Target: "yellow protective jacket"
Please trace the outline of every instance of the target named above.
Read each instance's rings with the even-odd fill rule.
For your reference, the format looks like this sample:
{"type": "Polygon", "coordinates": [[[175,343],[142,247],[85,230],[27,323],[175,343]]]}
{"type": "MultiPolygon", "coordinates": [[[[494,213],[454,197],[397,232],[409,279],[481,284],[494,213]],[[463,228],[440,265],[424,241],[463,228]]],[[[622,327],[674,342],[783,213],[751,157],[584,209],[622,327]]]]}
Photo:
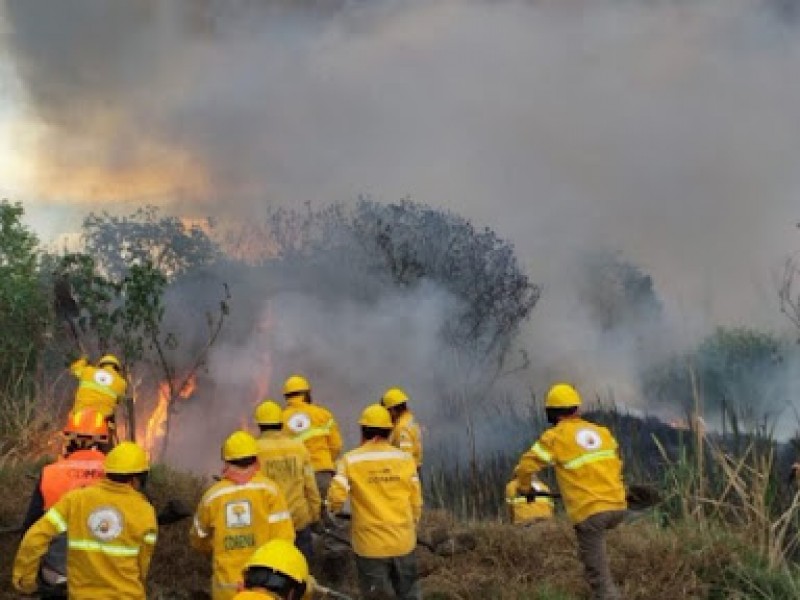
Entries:
{"type": "Polygon", "coordinates": [[[296,440],[303,442],[310,453],[312,465],[315,471],[335,471],[334,462],[342,451],[342,440],[337,423],[330,411],[318,405],[305,402],[301,397],[290,397],[282,414],[284,429],[296,440]]]}
{"type": "Polygon", "coordinates": [[[117,600],[142,600],[146,598],[145,583],[157,535],[157,523],[154,509],[144,496],[127,484],[114,483],[106,478],[93,485],[68,492],[40,519],[28,530],[21,543],[14,563],[12,580],[15,588],[25,593],[33,593],[37,588],[36,579],[40,560],[47,550],[51,539],[57,535],[66,532],[68,543],[67,566],[69,599],[74,600],[96,600],[102,598],[113,598],[117,600]]]}
{"type": "Polygon", "coordinates": [[[384,440],[371,440],[344,455],[340,461],[328,493],[327,506],[334,513],[339,511],[350,496],[352,517],[351,528],[351,539],[354,552],[361,557],[380,558],[403,556],[411,552],[416,547],[416,524],[421,516],[422,496],[415,462],[410,454],[399,450],[384,440]]]}
{"type": "MultiPolygon", "coordinates": [[[[551,497],[537,497],[532,501],[528,501],[525,496],[520,496],[518,490],[518,483],[516,479],[512,479],[506,486],[506,502],[508,510],[509,519],[513,525],[523,525],[543,519],[549,519],[553,517],[554,509],[554,503],[551,497]]],[[[534,479],[531,483],[531,487],[538,492],[550,492],[549,487],[537,479],[534,479]]]]}
{"type": "Polygon", "coordinates": [[[259,591],[245,590],[236,594],[233,598],[233,600],[265,600],[269,599],[280,600],[280,597],[268,591],[259,591]]]}
{"type": "Polygon", "coordinates": [[[278,538],[294,541],[294,529],[285,498],[276,484],[260,473],[256,473],[246,482],[238,484],[225,477],[206,491],[198,506],[190,533],[190,543],[197,550],[212,555],[212,599],[217,600],[227,600],[235,596],[238,584],[242,579],[242,571],[246,562],[256,549],[271,539],[278,538]]]}
{"type": "Polygon", "coordinates": [[[101,369],[88,363],[87,358],[82,358],[72,363],[70,369],[79,381],[75,396],[73,411],[91,408],[100,412],[106,417],[113,416],[118,400],[125,394],[127,387],[127,381],[112,369],[101,369]]]}
{"type": "Polygon", "coordinates": [[[412,455],[418,468],[422,466],[423,453],[422,434],[419,426],[410,410],[406,410],[396,421],[389,441],[395,446],[412,455]]]}
{"type": "Polygon", "coordinates": [[[568,516],[573,523],[579,523],[596,513],[626,509],[625,491],[622,478],[622,462],[618,455],[618,444],[607,428],[593,424],[579,417],[562,418],[557,425],[544,432],[540,438],[522,457],[515,471],[520,492],[530,490],[531,476],[546,466],[554,466],[558,484],[568,516]]]}
{"type": "Polygon", "coordinates": [[[259,451],[258,458],[263,473],[270,479],[277,483],[284,495],[291,514],[295,530],[299,531],[320,519],[321,499],[314,475],[314,471],[308,451],[303,443],[293,439],[285,431],[264,431],[257,441],[259,451]]]}

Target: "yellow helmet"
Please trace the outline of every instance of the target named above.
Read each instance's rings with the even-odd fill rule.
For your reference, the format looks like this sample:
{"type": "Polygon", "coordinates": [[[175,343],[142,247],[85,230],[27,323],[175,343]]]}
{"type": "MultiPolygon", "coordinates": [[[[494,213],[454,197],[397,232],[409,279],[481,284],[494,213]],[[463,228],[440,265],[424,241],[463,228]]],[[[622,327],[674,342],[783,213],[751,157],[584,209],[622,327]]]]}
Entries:
{"type": "Polygon", "coordinates": [[[307,562],[302,553],[296,548],[294,544],[284,539],[277,538],[271,540],[257,549],[245,564],[244,572],[253,567],[264,567],[286,576],[299,583],[306,583],[309,578],[309,570],[307,562]]]}
{"type": "Polygon", "coordinates": [[[382,398],[382,405],[387,408],[393,408],[401,404],[406,403],[409,399],[405,392],[400,388],[394,387],[388,389],[384,394],[382,398]]]}
{"type": "Polygon", "coordinates": [[[222,457],[224,461],[231,461],[258,456],[258,446],[254,437],[247,432],[239,430],[233,433],[226,439],[222,447],[222,457]]]}
{"type": "Polygon", "coordinates": [[[277,425],[282,423],[282,409],[276,402],[270,399],[267,399],[256,407],[254,414],[254,420],[260,425],[277,425]]]}
{"type": "Polygon", "coordinates": [[[393,423],[390,415],[388,411],[385,407],[378,404],[373,404],[364,409],[358,422],[361,426],[386,429],[393,429],[393,423]]]}
{"type": "Polygon", "coordinates": [[[107,354],[100,358],[97,364],[100,368],[104,365],[109,364],[115,367],[117,371],[121,370],[121,364],[119,360],[115,355],[107,354]]]}
{"type": "Polygon", "coordinates": [[[572,385],[564,383],[560,383],[552,386],[547,395],[545,405],[546,408],[566,408],[579,407],[581,404],[581,398],[578,392],[572,385]]]}
{"type": "Polygon", "coordinates": [[[106,473],[127,475],[141,473],[148,471],[150,467],[147,452],[140,446],[133,442],[125,441],[118,445],[109,452],[105,459],[104,468],[106,473]]]}
{"type": "Polygon", "coordinates": [[[283,389],[283,395],[285,396],[305,392],[310,392],[311,390],[309,382],[303,377],[299,375],[292,375],[285,381],[283,389]]]}

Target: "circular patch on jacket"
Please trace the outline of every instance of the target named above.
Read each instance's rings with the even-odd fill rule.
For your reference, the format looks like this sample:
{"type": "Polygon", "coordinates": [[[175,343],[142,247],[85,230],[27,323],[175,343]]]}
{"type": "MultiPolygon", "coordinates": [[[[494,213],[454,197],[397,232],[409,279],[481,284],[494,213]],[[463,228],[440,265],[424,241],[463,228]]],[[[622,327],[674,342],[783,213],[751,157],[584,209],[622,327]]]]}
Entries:
{"type": "Polygon", "coordinates": [[[593,450],[598,449],[602,444],[601,436],[595,431],[591,429],[580,429],[576,435],[576,441],[578,445],[588,450],[593,450]]]}
{"type": "Polygon", "coordinates": [[[103,370],[99,370],[95,372],[94,377],[95,382],[101,385],[108,386],[113,382],[113,375],[107,371],[103,370]]]}
{"type": "Polygon", "coordinates": [[[105,542],[113,540],[121,534],[123,526],[123,518],[120,512],[114,507],[107,506],[98,508],[91,512],[87,520],[88,527],[94,537],[105,542]]]}
{"type": "Polygon", "coordinates": [[[311,418],[305,413],[300,412],[292,415],[287,421],[287,425],[290,430],[296,433],[300,433],[307,430],[311,425],[311,418]]]}

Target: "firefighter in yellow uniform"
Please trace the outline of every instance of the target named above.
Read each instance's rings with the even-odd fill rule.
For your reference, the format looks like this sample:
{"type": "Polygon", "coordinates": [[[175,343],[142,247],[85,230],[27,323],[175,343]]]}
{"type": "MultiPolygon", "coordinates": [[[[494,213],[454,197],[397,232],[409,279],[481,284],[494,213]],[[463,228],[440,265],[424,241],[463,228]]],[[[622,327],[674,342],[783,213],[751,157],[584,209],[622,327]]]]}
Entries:
{"type": "Polygon", "coordinates": [[[532,475],[545,467],[554,466],[558,485],[568,516],[574,525],[578,542],[578,550],[594,600],[617,600],[621,596],[611,576],[606,551],[605,535],[607,530],[615,527],[622,522],[627,506],[617,442],[608,429],[585,420],[579,414],[581,399],[576,389],[571,385],[562,383],[551,387],[545,402],[547,418],[552,425],[522,457],[515,471],[520,493],[525,494],[531,490],[532,475]]]}
{"type": "Polygon", "coordinates": [[[93,485],[68,492],[40,519],[29,529],[21,543],[14,563],[12,581],[18,591],[29,594],[36,590],[36,577],[39,563],[53,537],[66,532],[68,549],[67,553],[68,595],[71,600],[93,600],[99,598],[118,598],[122,600],[146,600],[146,579],[157,536],[157,523],[154,509],[141,492],[149,469],[149,463],[146,452],[133,442],[123,442],[111,451],[105,459],[105,478],[93,485]]]}
{"type": "Polygon", "coordinates": [[[327,509],[334,514],[340,511],[349,495],[351,506],[351,542],[355,556],[361,595],[365,598],[395,597],[401,600],[421,600],[416,558],[416,526],[421,516],[422,496],[415,462],[411,455],[392,446],[388,440],[393,427],[390,415],[383,406],[376,404],[368,407],[362,412],[359,422],[362,436],[361,446],[345,454],[340,461],[326,500],[327,509]]]}
{"type": "Polygon", "coordinates": [[[517,480],[514,478],[508,482],[505,491],[505,498],[507,506],[509,520],[512,524],[524,527],[545,520],[552,519],[554,512],[554,503],[548,486],[534,477],[531,485],[532,494],[528,493],[528,497],[520,494],[517,480]]]}
{"type": "Polygon", "coordinates": [[[311,525],[320,519],[321,500],[308,450],[302,442],[292,439],[290,435],[282,429],[282,408],[276,403],[268,399],[256,408],[254,417],[262,433],[257,440],[259,462],[263,473],[278,484],[285,497],[291,513],[296,535],[295,544],[309,561],[312,555],[312,544],[311,525]]]}
{"type": "Polygon", "coordinates": [[[238,431],[227,438],[222,447],[222,456],[224,463],[222,478],[205,492],[198,506],[190,533],[190,543],[196,550],[212,555],[212,600],[227,600],[235,596],[243,568],[247,560],[257,548],[272,539],[279,538],[294,542],[294,531],[291,516],[284,497],[277,484],[261,474],[257,458],[258,450],[256,440],[248,432],[238,431]]]}
{"type": "Polygon", "coordinates": [[[234,600],[263,600],[267,599],[294,600],[310,597],[308,593],[310,578],[308,565],[304,555],[292,544],[284,540],[275,539],[262,546],[250,557],[245,566],[243,574],[245,589],[235,596],[234,600]]]}
{"type": "Polygon", "coordinates": [[[422,434],[419,426],[408,406],[408,395],[400,388],[395,387],[387,390],[382,397],[382,405],[388,409],[393,421],[393,430],[389,442],[412,455],[419,471],[422,466],[423,453],[422,434]]]}
{"type": "Polygon", "coordinates": [[[342,440],[338,426],[331,412],[323,407],[312,403],[310,384],[303,376],[293,375],[284,382],[283,394],[287,403],[282,415],[284,427],[294,439],[304,443],[310,454],[311,460],[320,493],[324,498],[335,470],[335,462],[342,450],[342,440]]]}
{"type": "Polygon", "coordinates": [[[89,408],[102,413],[107,419],[113,416],[119,399],[125,395],[127,388],[127,382],[123,376],[120,361],[114,356],[109,354],[102,357],[95,366],[88,364],[88,358],[82,357],[73,363],[69,368],[78,380],[78,387],[76,391],[73,412],[89,408]]]}

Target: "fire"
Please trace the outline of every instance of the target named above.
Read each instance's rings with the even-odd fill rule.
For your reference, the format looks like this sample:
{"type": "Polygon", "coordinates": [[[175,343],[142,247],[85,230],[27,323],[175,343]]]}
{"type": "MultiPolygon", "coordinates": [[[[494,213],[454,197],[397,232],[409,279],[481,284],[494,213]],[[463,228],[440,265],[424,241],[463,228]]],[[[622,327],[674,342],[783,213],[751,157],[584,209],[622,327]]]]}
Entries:
{"type": "MultiPolygon", "coordinates": [[[[165,380],[159,383],[158,400],[156,406],[147,420],[147,425],[144,440],[144,445],[147,450],[152,453],[156,448],[157,442],[161,440],[166,432],[166,424],[170,401],[170,387],[169,382],[165,380]]],[[[185,381],[182,388],[177,394],[176,398],[186,399],[192,396],[196,388],[196,378],[194,374],[185,381]]]]}

